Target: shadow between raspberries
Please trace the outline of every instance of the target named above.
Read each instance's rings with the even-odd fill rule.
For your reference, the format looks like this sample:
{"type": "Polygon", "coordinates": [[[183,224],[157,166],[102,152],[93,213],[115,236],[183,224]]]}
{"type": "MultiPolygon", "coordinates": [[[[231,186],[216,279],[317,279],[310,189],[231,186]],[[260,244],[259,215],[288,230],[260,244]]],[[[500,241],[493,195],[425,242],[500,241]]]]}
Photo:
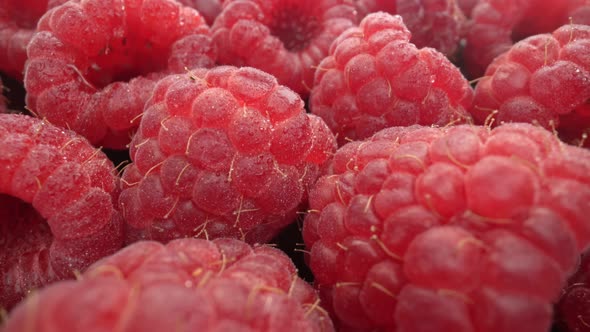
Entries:
{"type": "Polygon", "coordinates": [[[0,73],[0,78],[2,82],[3,88],[0,92],[6,99],[7,103],[7,107],[10,112],[17,113],[29,113],[25,108],[25,98],[26,92],[24,86],[22,82],[18,80],[8,76],[1,72],[0,73]]]}
{"type": "Polygon", "coordinates": [[[299,215],[295,222],[292,223],[280,232],[270,243],[275,244],[277,248],[281,250],[291,258],[297,268],[299,277],[308,282],[312,283],[314,279],[313,274],[305,262],[305,248],[302,233],[303,215],[299,215]]]}

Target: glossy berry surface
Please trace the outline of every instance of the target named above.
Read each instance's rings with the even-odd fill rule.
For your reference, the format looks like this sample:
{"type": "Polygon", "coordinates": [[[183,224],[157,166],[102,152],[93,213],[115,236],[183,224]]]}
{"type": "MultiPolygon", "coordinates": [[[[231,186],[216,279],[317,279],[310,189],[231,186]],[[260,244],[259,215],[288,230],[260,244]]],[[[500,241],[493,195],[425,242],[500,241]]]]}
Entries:
{"type": "Polygon", "coordinates": [[[165,246],[159,243],[146,241],[136,243],[93,265],[79,280],[57,283],[31,296],[12,312],[3,331],[8,332],[22,331],[28,328],[39,332],[60,331],[68,332],[73,331],[163,331],[175,326],[174,331],[259,331],[328,332],[334,330],[327,314],[320,306],[317,295],[310,286],[297,277],[295,267],[285,254],[276,249],[264,246],[252,247],[238,240],[224,239],[209,241],[198,239],[183,239],[170,242],[165,246]]]}
{"type": "Polygon", "coordinates": [[[552,317],[552,303],[558,298],[561,287],[576,265],[578,252],[590,245],[590,226],[585,220],[590,207],[590,151],[563,144],[548,131],[528,124],[507,124],[493,129],[469,125],[441,128],[419,127],[393,127],[379,132],[369,139],[350,143],[340,148],[333,159],[332,172],[320,178],[310,193],[310,209],[304,223],[303,235],[310,254],[309,263],[322,297],[341,328],[359,331],[387,330],[406,331],[548,331],[552,317]]]}
{"type": "Polygon", "coordinates": [[[316,116],[306,114],[300,97],[291,90],[279,84],[274,77],[257,69],[220,66],[210,70],[200,69],[186,74],[170,76],[159,82],[146,106],[139,129],[132,142],[130,153],[133,164],[125,169],[120,204],[129,226],[129,242],[138,239],[155,239],[163,241],[178,237],[236,237],[245,239],[251,243],[268,241],[283,227],[294,221],[299,206],[306,200],[308,187],[319,176],[323,166],[335,149],[334,137],[322,120],[316,116]]]}

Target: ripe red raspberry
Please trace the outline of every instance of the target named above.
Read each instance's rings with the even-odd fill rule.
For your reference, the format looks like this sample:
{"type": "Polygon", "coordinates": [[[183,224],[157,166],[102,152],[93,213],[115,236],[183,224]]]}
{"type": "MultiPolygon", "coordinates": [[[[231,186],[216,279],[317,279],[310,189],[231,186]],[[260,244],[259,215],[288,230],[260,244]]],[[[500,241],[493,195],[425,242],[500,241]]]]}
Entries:
{"type": "Polygon", "coordinates": [[[590,25],[566,25],[549,34],[543,34],[529,37],[515,44],[510,50],[499,57],[491,64],[483,78],[478,82],[471,112],[477,122],[482,123],[494,116],[495,123],[510,122],[535,122],[547,128],[557,128],[559,132],[580,134],[590,129],[590,58],[590,25]]]}
{"type": "Polygon", "coordinates": [[[0,9],[0,71],[19,80],[23,80],[23,71],[25,62],[27,57],[26,52],[27,45],[36,29],[37,22],[44,13],[49,9],[68,1],[66,0],[3,0],[0,9]]]}
{"type": "Polygon", "coordinates": [[[562,294],[559,301],[555,306],[556,316],[556,324],[559,332],[581,332],[588,331],[590,324],[590,252],[583,255],[579,266],[576,272],[570,278],[566,287],[562,290],[562,294]]]}
{"type": "Polygon", "coordinates": [[[550,32],[569,22],[574,14],[576,20],[572,23],[583,24],[590,24],[590,14],[582,14],[590,10],[590,3],[586,0],[566,0],[558,1],[536,0],[515,0],[511,1],[499,0],[480,0],[472,10],[472,22],[467,30],[466,45],[463,56],[465,68],[470,77],[477,78],[481,76],[494,58],[508,50],[513,43],[533,35],[550,32]]]}
{"type": "Polygon", "coordinates": [[[74,133],[54,126],[45,121],[22,115],[0,113],[0,307],[10,308],[31,290],[56,280],[73,277],[73,271],[83,269],[100,258],[111,254],[121,247],[123,240],[121,216],[112,205],[118,194],[118,183],[112,164],[102,152],[93,148],[88,141],[74,133]]]}
{"type": "Polygon", "coordinates": [[[221,11],[222,5],[224,1],[222,0],[176,0],[186,6],[194,8],[204,17],[208,25],[212,25],[215,19],[221,11]]]}
{"type": "Polygon", "coordinates": [[[370,13],[378,12],[380,11],[400,15],[403,19],[404,23],[412,34],[411,42],[420,48],[425,47],[431,47],[436,49],[447,56],[452,57],[455,53],[459,45],[461,31],[466,20],[465,16],[455,0],[356,0],[356,6],[359,12],[359,17],[363,18],[370,13]]]}
{"type": "Polygon", "coordinates": [[[368,140],[349,143],[338,150],[333,159],[332,173],[320,178],[310,192],[310,209],[304,222],[303,235],[310,253],[309,262],[325,303],[331,303],[331,310],[342,326],[358,331],[391,330],[402,332],[473,331],[548,331],[551,321],[552,307],[567,276],[575,266],[578,253],[590,244],[590,224],[587,217],[590,206],[590,151],[564,144],[548,131],[531,124],[504,124],[494,129],[469,125],[442,128],[420,127],[395,127],[381,131],[368,140]]]}
{"type": "Polygon", "coordinates": [[[120,204],[129,226],[129,241],[140,239],[152,239],[164,241],[180,237],[241,237],[251,243],[268,241],[282,228],[293,221],[298,207],[307,198],[307,187],[318,177],[322,166],[335,150],[334,136],[321,119],[305,113],[304,104],[298,95],[286,87],[278,84],[274,77],[257,69],[220,66],[210,70],[203,69],[182,75],[173,75],[160,81],[146,107],[139,129],[131,142],[130,154],[133,164],[125,169],[120,204]]]}
{"type": "Polygon", "coordinates": [[[298,277],[294,266],[287,256],[279,250],[263,246],[252,248],[239,240],[221,239],[210,241],[195,239],[174,240],[167,245],[147,241],[136,243],[94,265],[83,275],[81,280],[62,282],[51,286],[31,296],[12,312],[3,332],[25,331],[26,327],[38,332],[61,331],[97,331],[98,326],[103,331],[245,331],[324,332],[335,331],[328,315],[319,305],[318,296],[311,287],[298,277]]]}
{"type": "Polygon", "coordinates": [[[365,17],[358,28],[351,28],[338,37],[331,47],[329,56],[324,59],[318,67],[310,100],[311,112],[323,118],[336,135],[341,145],[348,140],[363,139],[386,127],[417,124],[428,125],[446,125],[454,121],[469,119],[469,115],[466,110],[471,106],[472,88],[457,68],[442,54],[431,48],[418,48],[409,42],[410,33],[402,22],[402,18],[384,13],[374,13],[365,17]]]}
{"type": "Polygon", "coordinates": [[[254,67],[274,75],[280,83],[287,86],[306,98],[312,86],[315,66],[326,56],[331,43],[344,30],[355,25],[357,19],[354,6],[346,0],[225,0],[222,11],[212,26],[213,37],[219,49],[219,62],[223,64],[254,67]]]}
{"type": "Polygon", "coordinates": [[[70,128],[86,137],[94,144],[116,149],[123,149],[130,139],[130,135],[138,125],[137,119],[157,79],[168,73],[184,72],[185,68],[206,67],[214,65],[217,50],[213,47],[208,27],[197,11],[171,0],[74,0],[53,9],[45,14],[39,22],[38,30],[28,47],[28,59],[25,71],[25,87],[27,91],[27,106],[34,112],[57,125],[70,128]]]}

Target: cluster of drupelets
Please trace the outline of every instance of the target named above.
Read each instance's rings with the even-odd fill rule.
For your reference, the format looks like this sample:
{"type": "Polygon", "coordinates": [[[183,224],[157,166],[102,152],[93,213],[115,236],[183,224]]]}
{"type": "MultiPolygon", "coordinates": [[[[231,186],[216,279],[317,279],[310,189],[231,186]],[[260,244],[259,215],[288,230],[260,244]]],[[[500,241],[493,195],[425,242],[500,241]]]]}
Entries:
{"type": "Polygon", "coordinates": [[[7,0],[0,7],[0,74],[6,86],[0,100],[0,309],[0,331],[182,331],[347,331],[452,332],[523,331],[582,331],[590,329],[590,293],[587,258],[579,259],[590,243],[590,153],[587,149],[590,117],[590,0],[499,0],[7,0]]]}

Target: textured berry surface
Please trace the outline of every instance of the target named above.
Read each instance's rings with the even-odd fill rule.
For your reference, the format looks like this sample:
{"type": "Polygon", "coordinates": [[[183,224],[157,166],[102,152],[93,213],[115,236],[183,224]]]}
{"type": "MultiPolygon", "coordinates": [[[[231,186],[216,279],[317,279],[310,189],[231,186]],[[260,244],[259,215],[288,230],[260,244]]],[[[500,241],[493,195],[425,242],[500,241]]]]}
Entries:
{"type": "Polygon", "coordinates": [[[222,0],[176,0],[186,6],[194,8],[204,17],[208,25],[212,25],[215,19],[221,11],[222,5],[224,1],[222,0]]]}
{"type": "Polygon", "coordinates": [[[331,43],[344,30],[355,25],[357,19],[354,6],[346,0],[225,0],[222,11],[212,27],[214,39],[219,49],[219,62],[225,64],[258,68],[275,76],[280,83],[289,87],[306,98],[312,85],[315,66],[326,56],[331,43]]]}
{"type": "Polygon", "coordinates": [[[250,67],[239,68],[222,66],[209,70],[203,69],[180,75],[173,75],[160,81],[146,107],[139,129],[132,142],[130,153],[133,164],[125,169],[120,205],[129,226],[129,240],[150,239],[165,241],[178,237],[240,237],[251,243],[268,241],[282,228],[293,221],[298,207],[307,197],[307,188],[318,176],[324,163],[335,150],[335,139],[321,118],[305,113],[303,102],[295,92],[277,83],[276,79],[268,74],[250,67]]]}
{"type": "Polygon", "coordinates": [[[349,143],[338,150],[333,160],[332,173],[320,178],[310,193],[310,209],[304,223],[303,235],[310,254],[309,262],[324,301],[342,326],[357,331],[389,330],[418,332],[425,331],[548,331],[551,323],[553,301],[557,299],[563,282],[575,266],[579,252],[590,244],[590,223],[586,220],[590,206],[590,151],[563,144],[548,131],[529,124],[506,124],[493,129],[468,125],[443,128],[419,127],[394,127],[381,131],[368,140],[349,143]]]}
{"type": "Polygon", "coordinates": [[[67,1],[68,0],[3,0],[0,9],[0,71],[22,81],[24,65],[27,57],[26,52],[26,48],[36,28],[37,22],[44,13],[50,8],[54,7],[67,1]]]}
{"type": "Polygon", "coordinates": [[[536,0],[516,0],[512,1],[498,0],[480,0],[473,9],[471,14],[472,18],[466,37],[466,47],[464,51],[465,68],[471,78],[477,78],[481,76],[494,58],[508,50],[514,42],[520,41],[526,37],[538,34],[551,32],[566,23],[570,23],[570,19],[577,24],[590,24],[590,3],[586,0],[568,0],[558,1],[536,0]]]}
{"type": "Polygon", "coordinates": [[[92,266],[79,281],[62,282],[51,286],[30,297],[11,314],[3,331],[12,332],[29,330],[41,332],[58,331],[119,331],[123,332],[140,331],[169,331],[172,326],[175,331],[260,331],[326,332],[334,330],[328,315],[319,305],[318,296],[310,286],[297,277],[295,268],[287,256],[279,250],[264,246],[252,248],[239,240],[221,239],[210,241],[195,239],[174,240],[167,245],[146,241],[134,244],[92,266]]]}
{"type": "Polygon", "coordinates": [[[581,137],[584,132],[590,131],[590,60],[590,25],[565,25],[550,34],[542,34],[529,37],[517,43],[507,52],[497,58],[489,67],[484,76],[476,85],[473,107],[471,112],[477,123],[489,122],[493,116],[494,123],[511,122],[528,122],[537,123],[547,128],[554,128],[568,136],[581,137]]]}
{"type": "Polygon", "coordinates": [[[412,36],[410,41],[418,47],[432,47],[449,57],[453,56],[459,45],[461,30],[466,20],[465,16],[455,0],[356,0],[356,6],[361,18],[365,17],[367,14],[380,11],[400,15],[403,19],[404,23],[410,31],[412,36]]]}
{"type": "Polygon", "coordinates": [[[559,332],[582,332],[587,331],[590,327],[590,254],[586,253],[582,258],[578,268],[574,275],[568,280],[568,285],[564,288],[560,299],[555,308],[556,312],[556,323],[559,332]]]}
{"type": "Polygon", "coordinates": [[[29,109],[59,126],[70,128],[86,137],[95,145],[121,149],[130,141],[130,134],[138,125],[137,119],[157,79],[168,73],[184,72],[185,68],[208,67],[215,63],[216,51],[209,34],[209,28],[197,11],[170,0],[74,0],[54,8],[45,14],[39,22],[38,29],[27,49],[28,59],[25,70],[25,87],[27,91],[27,105],[29,109]]]}
{"type": "Polygon", "coordinates": [[[350,140],[367,138],[379,130],[392,126],[404,126],[416,124],[429,125],[446,125],[450,123],[469,119],[468,109],[471,105],[473,91],[469,84],[457,68],[440,53],[432,48],[419,49],[409,41],[411,35],[403,23],[401,16],[384,13],[373,13],[365,17],[358,28],[352,28],[343,33],[331,46],[329,56],[322,61],[316,71],[314,86],[310,99],[311,112],[322,117],[337,136],[340,144],[350,140]]]}
{"type": "Polygon", "coordinates": [[[100,258],[113,253],[123,245],[122,225],[120,215],[113,206],[118,194],[118,181],[114,175],[114,167],[103,153],[93,148],[85,139],[70,131],[65,131],[39,119],[15,114],[0,114],[0,307],[10,308],[29,291],[55,280],[73,277],[74,271],[83,269],[100,258]]]}

